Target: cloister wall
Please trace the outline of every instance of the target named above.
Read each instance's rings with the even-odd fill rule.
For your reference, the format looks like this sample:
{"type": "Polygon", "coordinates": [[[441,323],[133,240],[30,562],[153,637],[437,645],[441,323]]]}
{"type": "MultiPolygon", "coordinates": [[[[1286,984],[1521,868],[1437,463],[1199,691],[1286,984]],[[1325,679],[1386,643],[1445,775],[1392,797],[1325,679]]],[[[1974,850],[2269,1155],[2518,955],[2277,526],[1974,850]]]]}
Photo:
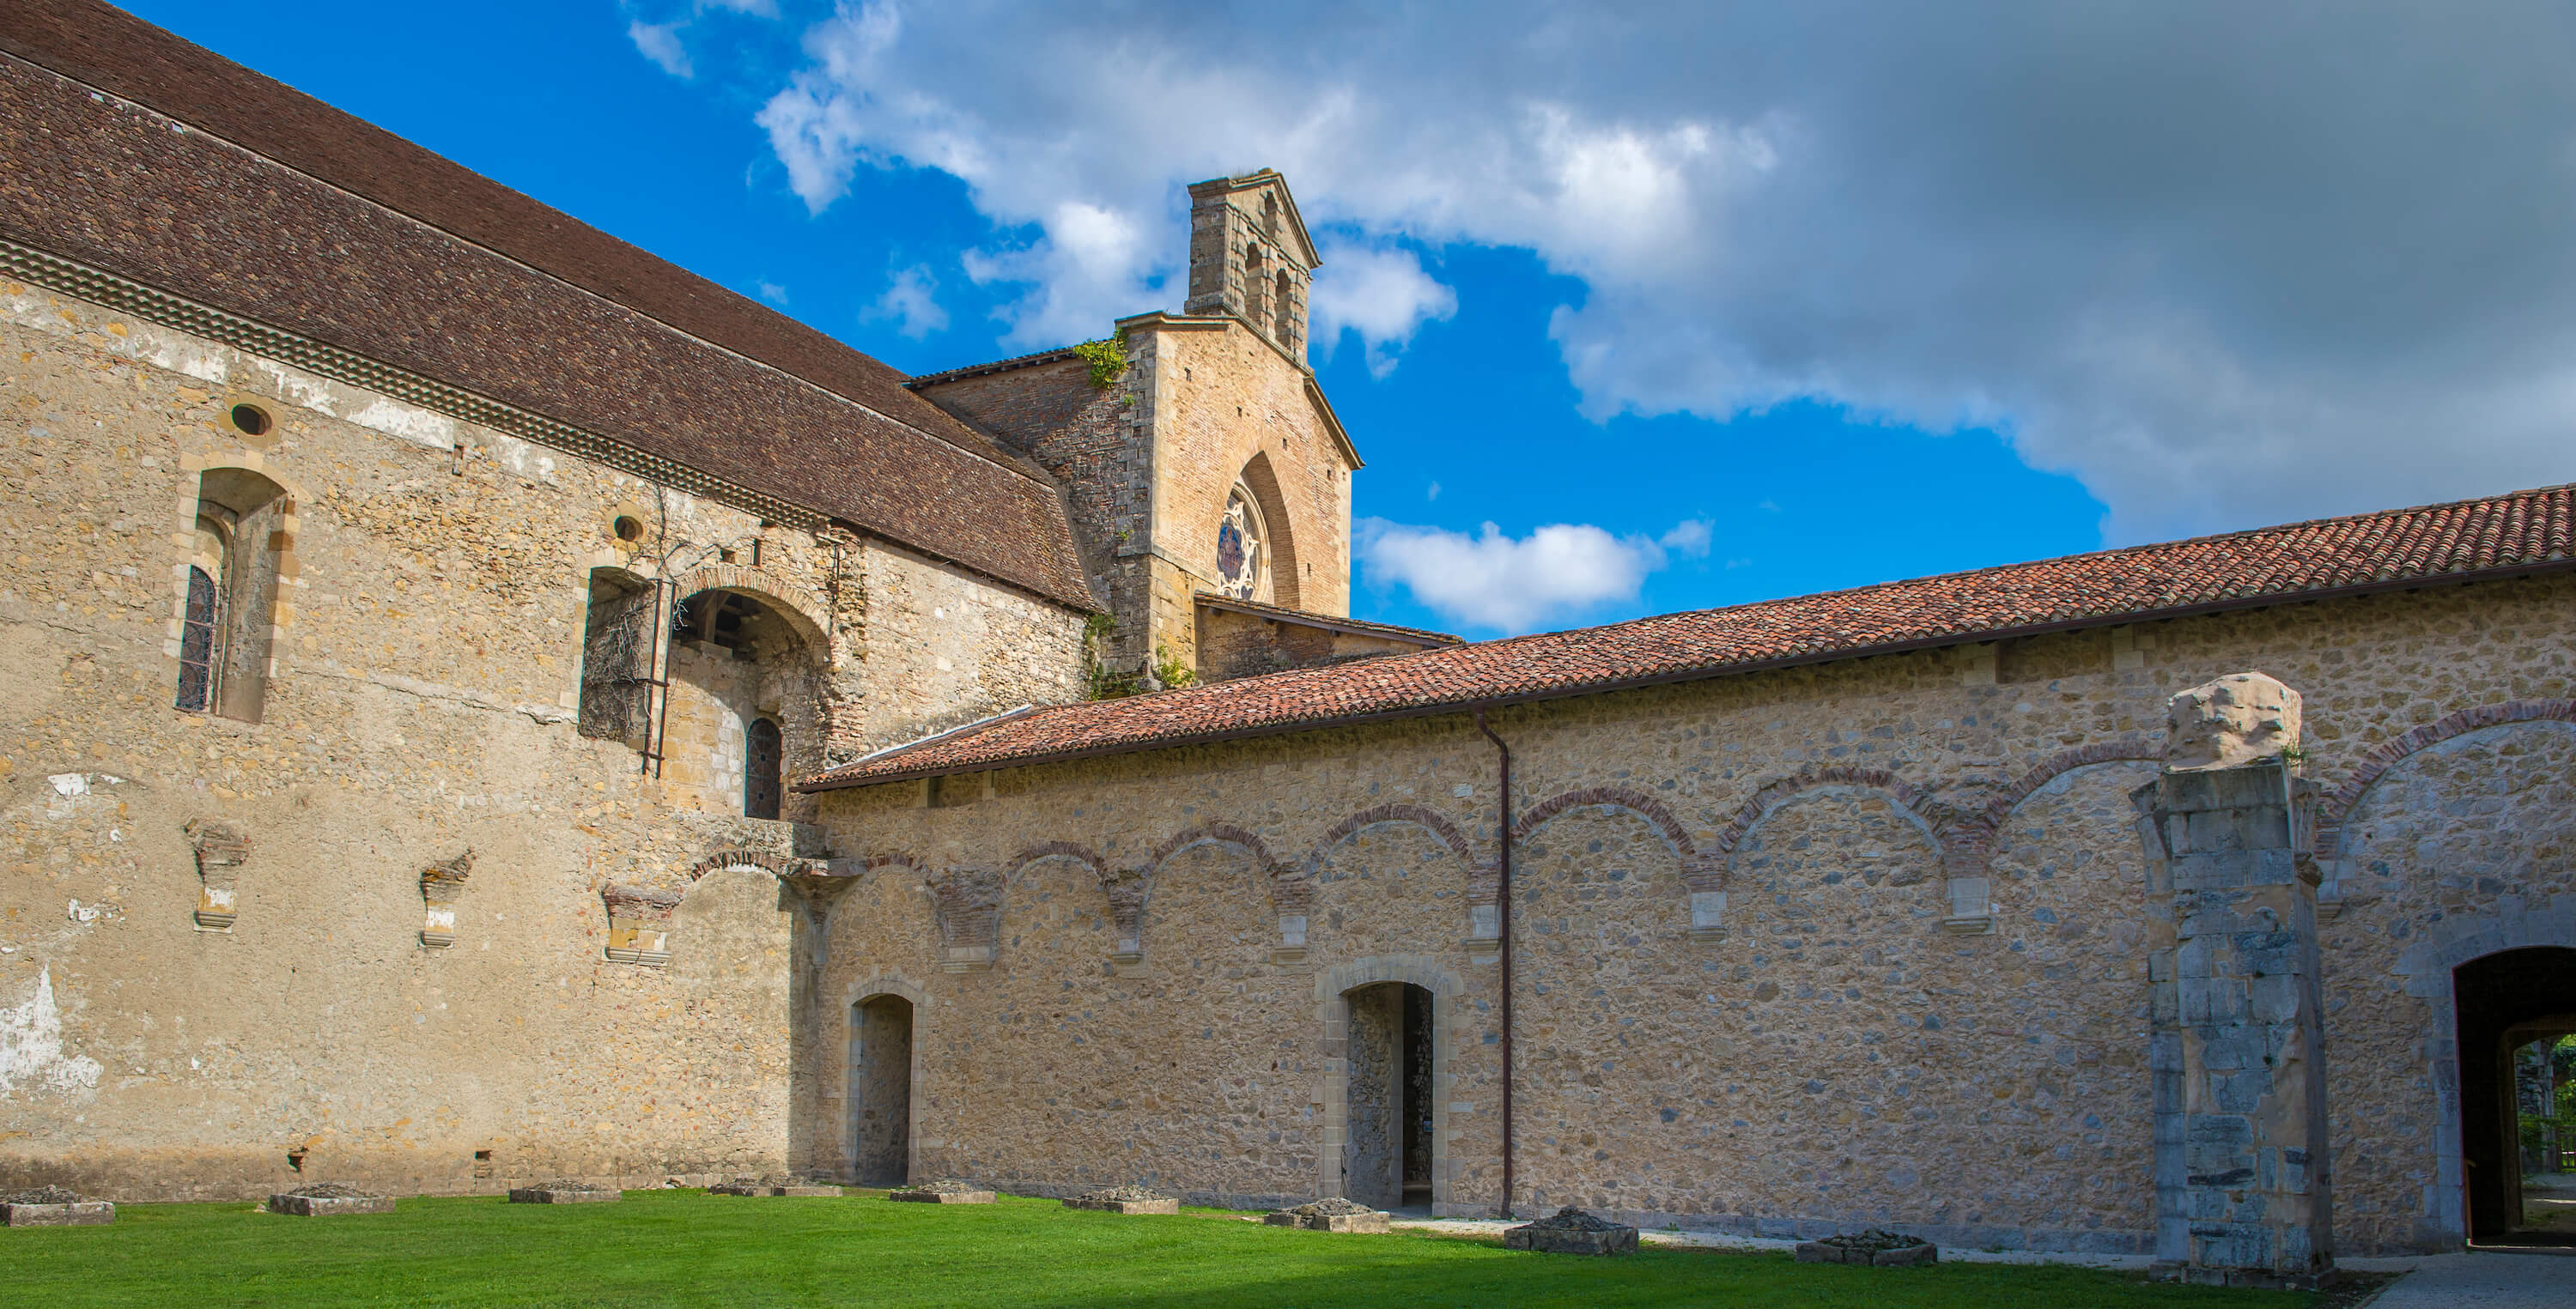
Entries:
{"type": "MultiPolygon", "coordinates": [[[[1780,1234],[1896,1222],[1954,1244],[2147,1253],[2153,1201],[2145,864],[2127,793],[2154,775],[2169,695],[2224,673],[2260,668],[2306,694],[2306,775],[2330,797],[2386,744],[2466,710],[2521,703],[2524,719],[2407,758],[2352,809],[2348,832],[2366,851],[2324,939],[2342,1253],[2442,1247],[2434,1096],[2446,1072],[2426,997],[2394,953],[2441,915],[2510,915],[2565,891],[2571,818],[2564,798],[2576,583],[2559,575],[2300,605],[1745,675],[1525,706],[1489,715],[1515,754],[1518,1204],[1525,1211],[1572,1202],[1653,1222],[1780,1234]]],[[[831,910],[820,994],[838,1006],[872,974],[901,975],[934,999],[919,1018],[918,1174],[963,1174],[1030,1191],[1139,1180],[1241,1204],[1311,1194],[1345,1140],[1334,1054],[1345,1033],[1322,980],[1358,960],[1402,953],[1460,980],[1438,1014],[1439,1210],[1487,1213],[1499,1198],[1497,964],[1474,903],[1491,900],[1499,823],[1495,753],[1463,715],[1001,770],[941,794],[990,797],[929,808],[919,781],[821,793],[817,815],[835,849],[882,857],[831,910]],[[934,882],[979,869],[1000,889],[990,966],[944,972],[934,882]],[[1119,954],[1121,896],[1136,916],[1138,951],[1119,954]]],[[[832,1119],[846,1110],[827,1068],[797,1112],[832,1119]]],[[[836,1032],[846,1016],[827,1006],[799,1018],[836,1032]]]]}

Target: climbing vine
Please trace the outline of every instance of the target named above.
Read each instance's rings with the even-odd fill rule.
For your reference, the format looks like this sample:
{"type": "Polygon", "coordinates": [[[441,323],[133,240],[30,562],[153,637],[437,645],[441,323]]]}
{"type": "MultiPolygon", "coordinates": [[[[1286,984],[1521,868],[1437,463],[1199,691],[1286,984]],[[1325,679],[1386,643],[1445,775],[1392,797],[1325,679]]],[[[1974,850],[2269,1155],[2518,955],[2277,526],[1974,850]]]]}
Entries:
{"type": "Polygon", "coordinates": [[[1088,366],[1090,384],[1097,390],[1106,390],[1123,376],[1129,365],[1125,356],[1126,334],[1123,328],[1114,337],[1080,343],[1072,347],[1072,352],[1088,366]]]}

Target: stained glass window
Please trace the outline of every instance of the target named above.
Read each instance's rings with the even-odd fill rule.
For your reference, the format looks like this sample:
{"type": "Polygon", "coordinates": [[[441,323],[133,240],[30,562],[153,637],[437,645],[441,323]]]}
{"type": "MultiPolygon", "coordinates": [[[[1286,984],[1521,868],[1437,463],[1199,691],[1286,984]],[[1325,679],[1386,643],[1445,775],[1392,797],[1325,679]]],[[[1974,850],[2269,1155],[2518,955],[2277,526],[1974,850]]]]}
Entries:
{"type": "Polygon", "coordinates": [[[205,713],[211,706],[217,650],[219,593],[211,576],[203,568],[190,566],[180,656],[181,672],[175,704],[178,709],[205,713]]]}
{"type": "Polygon", "coordinates": [[[1246,488],[1238,484],[1231,494],[1217,530],[1217,561],[1221,593],[1239,599],[1267,602],[1271,599],[1265,533],[1258,506],[1246,488]]]}

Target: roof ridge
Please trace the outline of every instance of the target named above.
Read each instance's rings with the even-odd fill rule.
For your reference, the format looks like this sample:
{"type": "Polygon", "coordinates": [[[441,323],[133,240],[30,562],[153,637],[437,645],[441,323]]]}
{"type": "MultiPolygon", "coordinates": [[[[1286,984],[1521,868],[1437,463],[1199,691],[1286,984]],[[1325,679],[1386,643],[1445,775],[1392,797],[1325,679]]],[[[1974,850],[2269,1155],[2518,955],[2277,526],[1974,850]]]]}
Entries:
{"type": "Polygon", "coordinates": [[[2351,514],[1629,620],[1266,674],[1118,700],[1052,706],[962,744],[937,746],[896,766],[831,769],[800,785],[809,790],[1204,743],[1627,689],[1782,667],[2388,591],[2576,570],[2570,539],[2576,516],[2576,483],[2362,514],[2351,514]],[[1979,586],[2001,576],[2013,585],[1979,586]]]}
{"type": "MultiPolygon", "coordinates": [[[[818,390],[896,425],[1052,490],[1055,481],[962,422],[954,433],[937,432],[916,417],[893,413],[809,373],[677,320],[667,307],[649,307],[630,295],[616,294],[463,229],[462,224],[429,215],[248,140],[233,125],[209,125],[205,112],[187,112],[118,85],[112,71],[78,67],[79,60],[47,47],[0,36],[0,52],[165,119],[390,214],[414,222],[471,247],[681,335],[818,390]]],[[[731,307],[748,310],[830,350],[884,370],[901,391],[905,374],[823,331],[470,167],[296,87],[108,6],[80,3],[174,43],[379,138],[377,144],[453,170],[577,230],[719,296],[731,307]]],[[[957,421],[938,406],[925,406],[942,421],[957,421]]]]}
{"type": "Polygon", "coordinates": [[[902,384],[909,388],[946,381],[969,375],[1000,371],[1068,358],[1076,357],[1075,346],[1067,345],[975,364],[971,364],[906,378],[902,384]]]}

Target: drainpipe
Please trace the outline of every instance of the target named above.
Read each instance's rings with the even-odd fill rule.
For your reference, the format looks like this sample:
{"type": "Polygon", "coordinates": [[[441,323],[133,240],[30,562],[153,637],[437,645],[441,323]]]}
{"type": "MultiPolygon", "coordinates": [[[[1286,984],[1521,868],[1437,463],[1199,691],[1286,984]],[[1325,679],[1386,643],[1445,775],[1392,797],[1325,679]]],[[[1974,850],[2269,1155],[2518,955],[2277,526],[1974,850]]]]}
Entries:
{"type": "Polygon", "coordinates": [[[1476,710],[1477,729],[1496,746],[1499,756],[1499,787],[1498,938],[1501,998],[1500,1012],[1502,1218],[1513,1218],[1514,1174],[1513,1043],[1512,859],[1511,757],[1508,745],[1487,726],[1484,710],[1476,710]]]}

